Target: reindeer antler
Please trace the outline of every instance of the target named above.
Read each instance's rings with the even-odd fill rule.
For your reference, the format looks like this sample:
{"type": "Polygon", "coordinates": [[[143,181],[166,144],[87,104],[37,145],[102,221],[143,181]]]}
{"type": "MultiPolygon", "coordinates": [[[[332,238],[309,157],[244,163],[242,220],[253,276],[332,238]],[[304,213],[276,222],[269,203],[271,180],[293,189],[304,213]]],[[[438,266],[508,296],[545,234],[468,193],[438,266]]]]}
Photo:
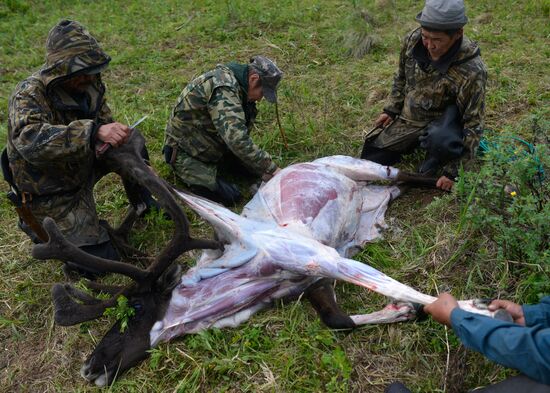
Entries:
{"type": "MultiPolygon", "coordinates": [[[[113,296],[106,300],[99,300],[67,284],[56,284],[52,289],[55,307],[55,321],[61,325],[71,325],[97,318],[102,315],[106,308],[114,306],[119,295],[127,295],[135,291],[149,289],[183,252],[194,249],[215,249],[221,246],[218,241],[192,238],[189,232],[189,223],[185,214],[172,194],[171,188],[165,181],[158,177],[150,167],[145,164],[140,153],[144,147],[144,138],[138,131],[134,131],[127,143],[116,149],[109,149],[100,158],[106,166],[124,178],[129,179],[149,189],[152,194],[156,196],[161,206],[170,214],[175,226],[172,239],[154,260],[146,270],[128,263],[109,260],[91,255],[83,251],[68,241],[59,230],[53,219],[47,217],[42,224],[49,237],[49,242],[33,246],[32,255],[38,259],[57,259],[99,271],[123,274],[136,282],[121,288],[111,287],[109,291],[113,296]]],[[[136,216],[135,212],[130,212],[121,226],[129,231],[136,216]]],[[[94,285],[95,289],[102,288],[101,285],[94,285]]],[[[120,229],[114,231],[119,233],[120,229]]]]}

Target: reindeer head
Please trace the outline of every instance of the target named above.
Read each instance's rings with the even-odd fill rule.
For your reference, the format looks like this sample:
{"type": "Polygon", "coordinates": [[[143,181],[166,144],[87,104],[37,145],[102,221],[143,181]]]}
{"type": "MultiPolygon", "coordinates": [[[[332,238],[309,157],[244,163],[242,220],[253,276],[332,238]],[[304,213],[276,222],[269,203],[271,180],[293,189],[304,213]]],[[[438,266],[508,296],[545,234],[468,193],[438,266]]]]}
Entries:
{"type": "Polygon", "coordinates": [[[166,271],[154,284],[150,290],[132,293],[128,299],[128,306],[133,308],[134,314],[128,322],[128,326],[122,331],[120,322],[118,322],[108,331],[81,368],[81,376],[87,380],[99,386],[104,386],[113,380],[124,371],[131,368],[148,356],[148,351],[151,347],[150,332],[156,321],[162,319],[171,297],[172,289],[177,285],[182,269],[177,265],[173,265],[173,267],[166,271]]]}
{"type": "MultiPolygon", "coordinates": [[[[156,321],[162,318],[174,287],[178,282],[180,270],[173,262],[184,252],[193,249],[220,248],[219,242],[210,240],[192,239],[189,233],[189,224],[185,215],[171,193],[171,188],[144,163],[140,153],[144,145],[144,138],[135,130],[129,141],[124,145],[116,149],[110,149],[100,158],[110,168],[124,178],[129,178],[150,190],[157,198],[160,204],[170,215],[174,223],[174,232],[170,242],[152,261],[147,269],[143,269],[128,263],[104,259],[88,254],[66,240],[52,218],[46,218],[42,224],[49,238],[47,243],[35,245],[32,252],[33,256],[38,259],[57,259],[99,271],[122,274],[132,279],[133,283],[123,287],[107,286],[92,282],[87,284],[91,290],[107,292],[112,296],[106,300],[101,300],[68,284],[56,284],[52,289],[56,323],[63,326],[72,325],[101,317],[107,308],[116,306],[118,298],[122,295],[126,297],[135,314],[129,321],[128,327],[122,332],[119,321],[109,330],[82,367],[81,373],[83,377],[99,386],[104,386],[146,357],[150,344],[149,332],[156,321]]],[[[132,250],[125,242],[125,236],[138,215],[132,208],[122,224],[117,230],[110,229],[111,237],[117,239],[116,243],[125,251],[132,250]]]]}

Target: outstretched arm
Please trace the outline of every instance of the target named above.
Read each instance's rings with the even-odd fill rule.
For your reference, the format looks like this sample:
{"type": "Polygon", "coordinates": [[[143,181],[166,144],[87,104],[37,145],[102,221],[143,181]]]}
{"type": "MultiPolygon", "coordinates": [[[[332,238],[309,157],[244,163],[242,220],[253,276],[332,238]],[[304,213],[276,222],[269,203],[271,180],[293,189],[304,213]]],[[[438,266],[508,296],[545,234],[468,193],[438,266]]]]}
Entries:
{"type": "MultiPolygon", "coordinates": [[[[441,294],[437,301],[425,307],[424,311],[431,315],[437,321],[451,326],[464,345],[469,348],[481,353],[491,360],[508,367],[513,368],[542,383],[550,383],[550,351],[550,329],[541,325],[536,325],[532,327],[525,327],[518,324],[494,319],[468,312],[459,308],[455,299],[449,294],[441,294]]],[[[491,304],[491,309],[505,308],[518,323],[522,320],[521,310],[517,309],[512,302],[496,301],[491,304]]]]}

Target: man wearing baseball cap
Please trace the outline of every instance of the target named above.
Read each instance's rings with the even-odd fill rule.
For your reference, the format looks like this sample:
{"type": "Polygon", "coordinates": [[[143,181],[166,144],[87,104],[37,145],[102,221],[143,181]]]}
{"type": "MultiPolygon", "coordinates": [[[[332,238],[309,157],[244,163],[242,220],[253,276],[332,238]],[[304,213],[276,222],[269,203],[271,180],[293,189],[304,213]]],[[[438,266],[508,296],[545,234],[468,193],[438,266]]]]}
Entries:
{"type": "Polygon", "coordinates": [[[415,18],[421,26],[405,36],[400,54],[399,65],[390,94],[382,113],[375,122],[375,129],[366,136],[361,158],[387,165],[392,165],[400,161],[402,155],[420,147],[426,150],[426,157],[418,172],[440,176],[436,186],[445,190],[451,190],[461,164],[469,163],[475,154],[483,128],[487,69],[480,56],[480,48],[463,34],[463,28],[468,21],[463,0],[426,0],[424,8],[415,18]]]}
{"type": "Polygon", "coordinates": [[[249,175],[267,180],[273,176],[279,169],[268,153],[254,143],[249,134],[257,114],[256,103],[264,97],[271,103],[277,103],[277,87],[283,74],[273,61],[263,56],[254,56],[248,64],[231,63],[221,64],[190,82],[181,93],[166,127],[164,152],[165,160],[171,166],[178,177],[189,187],[192,192],[230,207],[241,199],[241,194],[237,186],[225,179],[218,173],[220,168],[238,175],[249,175]]]}

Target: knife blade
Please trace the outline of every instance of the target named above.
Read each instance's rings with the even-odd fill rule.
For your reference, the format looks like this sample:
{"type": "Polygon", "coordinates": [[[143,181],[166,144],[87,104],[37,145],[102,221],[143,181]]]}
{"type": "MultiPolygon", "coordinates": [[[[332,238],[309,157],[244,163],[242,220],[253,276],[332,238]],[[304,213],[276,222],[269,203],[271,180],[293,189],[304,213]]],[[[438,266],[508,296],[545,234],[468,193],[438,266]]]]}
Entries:
{"type": "MultiPolygon", "coordinates": [[[[111,146],[108,142],[104,142],[100,147],[96,149],[96,156],[98,156],[104,153],[111,146]]],[[[148,115],[145,115],[129,127],[130,129],[130,133],[140,124],[146,119],[148,118],[148,115]]]]}

